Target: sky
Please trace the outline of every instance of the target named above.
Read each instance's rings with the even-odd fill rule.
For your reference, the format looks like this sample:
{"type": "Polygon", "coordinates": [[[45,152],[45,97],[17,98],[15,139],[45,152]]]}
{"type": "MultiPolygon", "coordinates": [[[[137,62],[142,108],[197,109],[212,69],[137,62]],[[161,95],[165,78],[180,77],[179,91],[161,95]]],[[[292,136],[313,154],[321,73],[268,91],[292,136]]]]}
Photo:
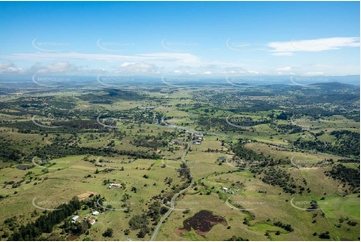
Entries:
{"type": "Polygon", "coordinates": [[[7,76],[44,74],[87,75],[141,75],[145,76],[170,75],[190,76],[194,75],[211,76],[234,75],[276,75],[329,76],[360,75],[360,2],[354,2],[0,2],[0,75],[7,76]]]}

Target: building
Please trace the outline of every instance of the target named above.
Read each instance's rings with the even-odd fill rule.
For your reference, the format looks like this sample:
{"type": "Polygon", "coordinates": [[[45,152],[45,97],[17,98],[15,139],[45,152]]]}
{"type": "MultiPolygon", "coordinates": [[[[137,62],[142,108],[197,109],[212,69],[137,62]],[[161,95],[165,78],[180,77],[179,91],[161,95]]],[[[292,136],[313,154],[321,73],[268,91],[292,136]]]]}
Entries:
{"type": "Polygon", "coordinates": [[[202,138],[198,138],[194,140],[197,140],[195,141],[201,142],[204,140],[202,138]]]}
{"type": "Polygon", "coordinates": [[[180,145],[184,144],[184,139],[176,139],[178,140],[173,140],[169,143],[171,144],[180,145]]]}
{"type": "Polygon", "coordinates": [[[152,106],[138,106],[138,109],[145,110],[150,110],[155,108],[152,106]]]}
{"type": "Polygon", "coordinates": [[[99,215],[99,212],[98,211],[94,211],[93,210],[92,215],[96,215],[94,216],[99,215]]]}
{"type": "Polygon", "coordinates": [[[91,219],[87,221],[92,225],[94,225],[96,221],[94,219],[91,219]]]}
{"type": "Polygon", "coordinates": [[[80,217],[78,215],[74,216],[71,220],[72,220],[72,224],[73,223],[77,222],[75,221],[80,217]]]}
{"type": "Polygon", "coordinates": [[[200,132],[194,132],[195,139],[196,138],[203,138],[203,134],[200,132]]]}
{"type": "Polygon", "coordinates": [[[108,188],[112,188],[114,186],[115,187],[119,187],[120,188],[123,186],[120,184],[111,183],[111,185],[110,183],[108,188]]]}
{"type": "Polygon", "coordinates": [[[228,188],[224,187],[221,189],[226,192],[228,191],[228,188]]]}

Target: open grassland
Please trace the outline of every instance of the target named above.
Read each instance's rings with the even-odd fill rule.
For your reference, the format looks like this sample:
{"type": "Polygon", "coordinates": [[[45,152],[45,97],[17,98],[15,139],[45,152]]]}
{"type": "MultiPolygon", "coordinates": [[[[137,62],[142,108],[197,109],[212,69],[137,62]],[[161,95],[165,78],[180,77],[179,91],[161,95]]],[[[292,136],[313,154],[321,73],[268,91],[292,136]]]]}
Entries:
{"type": "MultiPolygon", "coordinates": [[[[54,160],[57,164],[48,169],[48,173],[42,174],[42,167],[35,166],[31,171],[41,180],[34,180],[30,183],[15,189],[5,188],[7,190],[16,191],[18,194],[10,195],[11,199],[6,199],[1,202],[1,214],[3,219],[21,214],[25,217],[31,217],[31,214],[34,210],[43,211],[35,206],[37,206],[47,209],[53,209],[62,203],[66,203],[70,201],[72,197],[89,192],[100,194],[106,199],[106,204],[110,204],[116,210],[100,214],[97,218],[99,225],[93,226],[91,231],[105,228],[111,224],[117,225],[121,228],[126,228],[129,218],[123,210],[121,199],[125,193],[130,194],[130,199],[126,201],[130,206],[131,212],[128,214],[139,214],[145,207],[150,198],[159,194],[160,190],[170,190],[169,186],[164,184],[164,180],[166,176],[174,177],[173,182],[174,185],[182,183],[177,177],[175,169],[161,168],[161,162],[157,161],[155,165],[149,170],[148,169],[154,161],[141,159],[124,164],[120,163],[125,157],[113,158],[115,157],[100,157],[105,160],[112,160],[111,166],[116,167],[120,166],[125,167],[123,171],[102,172],[103,167],[97,167],[93,164],[89,162],[83,161],[81,155],[64,159],[54,160]],[[123,188],[109,188],[101,182],[108,179],[113,182],[125,184],[123,188]],[[137,187],[136,193],[130,191],[132,187],[137,187]],[[99,173],[95,174],[98,168],[99,173]],[[147,178],[143,177],[147,174],[147,178]]],[[[5,168],[2,171],[1,183],[4,180],[18,180],[28,172],[13,168],[5,168]]],[[[116,236],[124,236],[124,233],[117,229],[116,236]]],[[[80,212],[80,216],[90,213],[88,209],[87,211],[80,212]]],[[[101,240],[101,234],[93,233],[98,235],[97,239],[101,240]]],[[[98,157],[89,157],[89,159],[98,159],[98,157]]],[[[136,237],[135,233],[130,235],[136,237]]],[[[22,222],[26,223],[26,219],[22,222]]]]}
{"type": "MultiPolygon", "coordinates": [[[[176,200],[174,210],[162,225],[156,240],[225,240],[235,236],[251,240],[278,240],[282,241],[305,240],[321,240],[318,236],[328,230],[331,240],[358,240],[360,229],[359,189],[347,194],[348,184],[324,174],[337,164],[340,157],[311,150],[300,150],[291,146],[297,140],[304,142],[313,142],[317,139],[322,142],[335,143],[336,139],[332,131],[348,130],[359,133],[359,123],[340,115],[323,116],[317,119],[310,116],[300,115],[291,120],[291,111],[285,119],[276,119],[287,107],[285,103],[273,110],[252,110],[251,102],[271,100],[275,102],[289,101],[281,95],[271,96],[254,95],[249,97],[237,94],[229,99],[240,101],[241,106],[224,108],[222,98],[228,96],[220,89],[214,101],[210,95],[211,89],[184,88],[178,89],[168,86],[156,92],[143,90],[138,93],[149,95],[137,100],[124,100],[120,98],[107,103],[94,104],[91,100],[81,100],[76,92],[56,93],[55,98],[46,103],[71,102],[75,114],[94,122],[96,114],[118,111],[133,115],[143,112],[139,107],[155,107],[144,114],[155,113],[162,114],[168,126],[155,123],[117,121],[116,129],[103,127],[71,133],[46,129],[19,133],[17,128],[10,128],[6,125],[0,127],[0,138],[21,149],[27,154],[58,141],[68,149],[73,147],[142,152],[153,154],[158,158],[141,159],[131,155],[113,155],[109,152],[106,156],[85,154],[64,156],[45,163],[38,157],[27,158],[21,163],[32,167],[26,170],[18,170],[16,162],[5,162],[0,159],[0,215],[0,228],[8,217],[18,216],[19,226],[35,220],[45,210],[50,211],[62,203],[68,203],[73,197],[86,198],[99,194],[105,199],[102,206],[84,207],[77,212],[82,221],[87,215],[97,221],[86,233],[71,239],[82,240],[149,240],[153,231],[148,232],[143,238],[138,238],[139,229],[127,231],[132,216],[146,214],[152,202],[161,202],[160,195],[173,194],[174,190],[184,185],[186,179],[180,177],[176,169],[182,166],[182,158],[190,142],[191,147],[184,157],[184,162],[196,184],[176,200]],[[253,174],[249,168],[239,169],[229,162],[234,156],[231,146],[237,143],[240,138],[246,141],[245,148],[274,161],[281,161],[278,165],[263,167],[253,174]],[[180,234],[184,221],[205,210],[225,219],[225,225],[217,223],[203,237],[194,228],[180,234]],[[291,177],[295,185],[310,188],[302,193],[286,193],[279,185],[271,185],[262,180],[266,176],[263,172],[272,168],[283,171],[291,177]],[[204,124],[197,122],[202,118],[215,118],[226,127],[223,132],[211,125],[210,130],[203,130],[204,135],[199,145],[191,142],[190,137],[184,130],[202,129],[204,124]],[[269,119],[270,123],[256,125],[251,129],[228,129],[225,119],[246,117],[254,120],[269,119]],[[279,128],[290,124],[307,129],[293,133],[279,128]],[[292,232],[274,224],[277,222],[292,225],[292,232]],[[108,228],[113,228],[113,237],[105,237],[101,234],[108,228]],[[162,136],[162,143],[151,146],[152,138],[162,136]],[[309,211],[311,200],[317,201],[317,208],[309,211]],[[143,137],[148,137],[145,143],[134,141],[143,137]],[[112,183],[121,184],[121,188],[108,186],[112,183]],[[92,209],[100,211],[100,215],[92,215],[92,209]],[[102,211],[109,204],[114,210],[102,211]],[[356,226],[349,225],[349,221],[356,222],[356,226]],[[21,186],[12,187],[23,180],[21,186]]],[[[33,114],[15,115],[18,109],[8,108],[0,117],[3,121],[31,121],[33,114]]],[[[359,169],[359,162],[343,163],[346,168],[359,169]]],[[[159,221],[151,221],[149,227],[154,228],[159,221]]],[[[55,228],[56,233],[62,233],[59,223],[55,228]]],[[[51,93],[38,95],[38,97],[52,97],[51,93]]],[[[168,200],[163,206],[170,208],[171,204],[168,200]]],[[[47,117],[45,113],[37,117],[47,117]]]]}
{"type": "Polygon", "coordinates": [[[316,231],[330,231],[335,240],[337,235],[341,236],[352,231],[355,240],[357,236],[357,228],[345,224],[340,228],[336,228],[334,225],[339,218],[335,213],[332,218],[327,215],[333,212],[328,209],[335,208],[334,204],[344,207],[338,214],[348,215],[350,219],[358,219],[352,214],[358,211],[358,200],[355,196],[347,198],[343,198],[339,196],[327,196],[326,200],[319,201],[320,196],[309,195],[305,196],[289,195],[283,193],[281,189],[265,184],[258,180],[253,178],[251,174],[246,171],[237,173],[221,175],[206,179],[205,183],[210,186],[215,186],[210,195],[205,195],[204,193],[188,194],[178,201],[177,208],[168,219],[167,223],[163,226],[159,235],[161,240],[187,240],[191,239],[212,240],[219,240],[226,238],[230,238],[234,233],[246,238],[252,237],[258,240],[266,240],[268,236],[263,236],[268,232],[271,239],[289,241],[301,238],[304,240],[314,240],[315,238],[312,234],[316,231]],[[231,226],[228,228],[219,224],[212,228],[212,230],[203,237],[192,231],[179,236],[174,232],[178,228],[182,228],[184,220],[191,217],[200,210],[208,210],[227,219],[227,226],[231,226]],[[222,187],[228,187],[237,181],[241,181],[243,188],[234,189],[235,194],[225,194],[226,201],[219,199],[217,193],[226,193],[219,188],[222,187]],[[276,221],[286,222],[291,224],[295,224],[293,232],[289,232],[274,225],[276,221]],[[307,208],[312,199],[318,199],[319,209],[312,211],[301,210],[307,208]],[[250,216],[242,210],[238,209],[233,205],[240,205],[254,216],[247,225],[240,223],[250,216]],[[259,190],[267,191],[267,194],[258,193],[259,190]],[[189,209],[189,213],[183,214],[184,209],[189,209]],[[293,198],[293,202],[297,207],[292,206],[291,201],[293,198]],[[280,235],[275,234],[276,231],[280,231],[280,235]],[[316,214],[315,220],[312,214],[316,214]],[[322,212],[326,214],[324,218],[322,212]],[[312,223],[313,219],[317,222],[312,223]],[[304,221],[300,224],[298,221],[304,221]]]}
{"type": "Polygon", "coordinates": [[[292,160],[294,164],[301,166],[311,166],[316,164],[317,162],[322,161],[326,159],[334,159],[335,157],[331,155],[323,154],[318,154],[303,152],[293,151],[289,149],[280,148],[275,146],[257,143],[249,143],[245,146],[255,151],[263,154],[266,156],[274,157],[276,159],[285,159],[289,161],[289,164],[292,164],[291,161],[292,156],[293,158],[292,160]]]}

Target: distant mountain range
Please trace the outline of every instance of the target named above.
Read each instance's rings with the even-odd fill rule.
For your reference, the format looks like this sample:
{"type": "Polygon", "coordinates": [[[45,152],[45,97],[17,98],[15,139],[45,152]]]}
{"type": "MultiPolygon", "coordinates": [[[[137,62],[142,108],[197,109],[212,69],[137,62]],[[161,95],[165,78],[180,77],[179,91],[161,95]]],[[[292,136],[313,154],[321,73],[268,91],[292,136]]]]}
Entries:
{"type": "MultiPolygon", "coordinates": [[[[360,86],[360,75],[334,76],[315,76],[267,75],[253,75],[243,76],[239,75],[211,76],[204,75],[184,76],[139,76],[135,75],[129,76],[115,76],[117,75],[108,76],[110,81],[105,83],[105,81],[99,82],[98,76],[58,75],[44,74],[43,77],[47,77],[51,83],[45,83],[44,79],[42,84],[56,85],[78,85],[84,85],[85,83],[91,85],[107,85],[111,86],[138,85],[150,84],[157,85],[177,85],[181,86],[194,85],[203,85],[206,83],[211,86],[214,85],[220,85],[222,84],[232,86],[248,86],[270,84],[280,84],[299,85],[299,86],[324,83],[330,83],[335,82],[360,86]],[[120,81],[112,81],[118,78],[120,81]]],[[[21,83],[33,83],[33,76],[29,75],[7,75],[9,76],[2,75],[0,78],[0,87],[5,87],[14,82],[21,83]]]]}

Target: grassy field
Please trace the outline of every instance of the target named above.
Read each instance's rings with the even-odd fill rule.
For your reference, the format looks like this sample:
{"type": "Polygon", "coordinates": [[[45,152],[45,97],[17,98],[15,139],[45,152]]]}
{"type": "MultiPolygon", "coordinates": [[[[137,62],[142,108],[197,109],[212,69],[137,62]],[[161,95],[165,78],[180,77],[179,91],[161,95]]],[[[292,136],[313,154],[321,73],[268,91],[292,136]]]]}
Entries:
{"type": "MultiPolygon", "coordinates": [[[[327,161],[331,159],[337,164],[337,156],[293,149],[292,144],[295,140],[314,141],[316,133],[325,132],[317,137],[322,142],[336,142],[335,136],[329,134],[334,130],[348,130],[359,133],[359,123],[340,115],[334,115],[317,119],[304,115],[294,119],[293,124],[310,129],[294,133],[276,131],[279,125],[291,124],[290,120],[273,120],[271,124],[260,124],[248,130],[216,131],[204,136],[200,144],[192,144],[184,159],[196,184],[176,200],[175,208],[160,228],[157,240],[215,240],[223,241],[235,236],[251,240],[277,240],[282,241],[305,240],[321,240],[318,236],[328,230],[331,240],[358,240],[360,229],[359,190],[344,194],[349,185],[325,175],[334,165],[327,161]],[[305,186],[302,181],[306,180],[310,192],[290,194],[277,185],[271,185],[263,181],[263,173],[252,173],[250,169],[240,170],[226,162],[234,156],[230,146],[240,139],[250,140],[244,147],[281,163],[274,167],[289,174],[296,186],[305,186]],[[190,231],[179,234],[185,220],[190,219],[201,210],[207,210],[225,219],[226,225],[217,223],[203,237],[193,227],[190,231]],[[292,232],[274,224],[277,222],[292,225],[292,232]],[[317,209],[307,211],[312,200],[317,201],[317,209]],[[349,221],[357,222],[356,226],[348,225],[349,221]]],[[[94,216],[90,207],[79,210],[78,214],[82,220],[87,216],[97,221],[87,233],[71,239],[82,240],[150,240],[152,230],[142,238],[138,238],[139,229],[125,233],[133,216],[146,214],[152,202],[160,201],[159,197],[171,194],[186,182],[176,170],[182,163],[182,157],[186,150],[190,135],[184,134],[183,129],[156,124],[117,122],[116,130],[127,133],[121,138],[117,138],[114,129],[88,130],[76,133],[48,132],[44,131],[21,133],[4,125],[0,127],[0,139],[21,148],[26,154],[51,144],[57,139],[76,140],[73,145],[81,148],[85,147],[154,153],[164,158],[142,159],[129,155],[66,155],[43,164],[39,157],[27,157],[22,165],[34,166],[27,170],[18,169],[16,163],[0,160],[0,215],[0,237],[7,229],[3,222],[15,215],[20,226],[36,219],[45,210],[50,211],[63,203],[67,203],[74,197],[87,198],[93,194],[100,194],[105,200],[104,205],[111,205],[114,211],[106,211],[94,216]],[[164,138],[165,143],[156,147],[138,145],[133,142],[137,137],[162,135],[173,132],[177,136],[164,138]],[[113,236],[109,238],[101,235],[108,227],[113,229],[113,236]],[[109,187],[109,182],[122,184],[121,188],[109,187]],[[17,188],[12,185],[22,181],[17,188]],[[171,177],[171,185],[165,182],[171,177]],[[125,210],[124,203],[129,207],[129,211],[125,210]],[[109,146],[114,139],[114,146],[109,146]]],[[[225,117],[248,117],[258,121],[272,114],[279,115],[281,110],[231,112],[212,103],[196,102],[192,95],[199,95],[196,88],[184,88],[178,91],[168,86],[157,92],[146,90],[138,91],[147,97],[138,101],[118,99],[109,104],[98,104],[78,99],[77,92],[57,93],[55,101],[64,102],[75,99],[75,107],[70,110],[93,118],[96,111],[115,111],[137,113],[140,106],[154,106],[153,112],[163,113],[170,124],[194,129],[200,125],[198,119],[205,117],[217,117],[225,121],[225,117]]],[[[236,96],[243,102],[271,100],[278,102],[288,100],[280,95],[270,97],[258,95],[248,97],[236,96]]],[[[30,121],[33,116],[28,114],[20,116],[9,114],[18,111],[14,108],[0,116],[3,121],[30,121]]],[[[359,169],[359,162],[344,163],[345,167],[359,169]]],[[[148,226],[154,229],[158,221],[152,221],[148,226]]],[[[54,231],[60,234],[63,230],[56,226],[54,231]]],[[[71,234],[61,234],[65,240],[71,234]]],[[[208,93],[211,89],[204,89],[203,93],[208,93]]],[[[216,95],[224,95],[222,89],[216,95]]],[[[95,210],[101,210],[101,206],[95,206],[95,210]]],[[[201,98],[207,99],[208,95],[204,94],[201,98]]],[[[45,93],[38,97],[48,97],[45,93]]],[[[271,167],[262,167],[263,171],[271,167]]]]}

